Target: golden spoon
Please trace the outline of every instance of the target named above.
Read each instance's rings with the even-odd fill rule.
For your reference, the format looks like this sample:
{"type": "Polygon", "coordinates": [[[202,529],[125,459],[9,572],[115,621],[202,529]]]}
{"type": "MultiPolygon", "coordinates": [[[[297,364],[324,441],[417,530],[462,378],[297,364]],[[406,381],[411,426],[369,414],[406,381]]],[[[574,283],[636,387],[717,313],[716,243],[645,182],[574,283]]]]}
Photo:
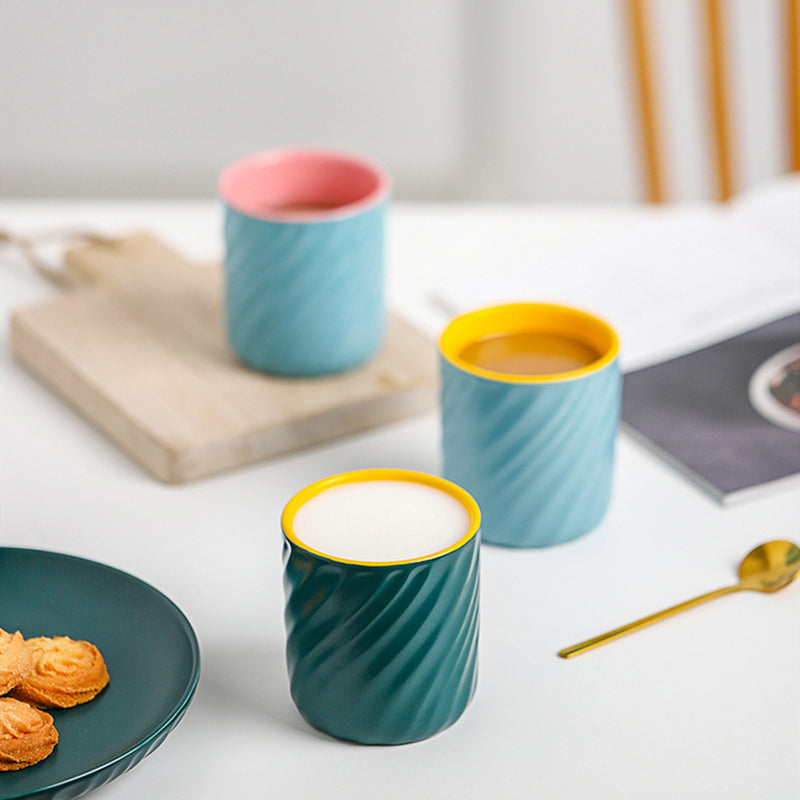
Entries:
{"type": "Polygon", "coordinates": [[[782,589],[795,579],[800,571],[800,548],[794,543],[787,541],[772,541],[759,545],[744,557],[739,568],[739,583],[713,591],[598,636],[560,651],[558,655],[563,658],[569,658],[606,643],[712,599],[741,590],[749,590],[772,593],[782,589]]]}

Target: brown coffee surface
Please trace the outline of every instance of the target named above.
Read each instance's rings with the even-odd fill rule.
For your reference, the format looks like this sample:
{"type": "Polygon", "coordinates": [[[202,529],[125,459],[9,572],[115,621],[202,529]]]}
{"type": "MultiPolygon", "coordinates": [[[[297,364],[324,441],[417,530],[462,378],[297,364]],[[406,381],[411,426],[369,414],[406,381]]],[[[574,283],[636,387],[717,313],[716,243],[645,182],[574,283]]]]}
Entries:
{"type": "Polygon", "coordinates": [[[329,211],[339,207],[339,204],[327,203],[292,203],[273,207],[274,210],[286,213],[299,213],[320,212],[329,211]]]}
{"type": "Polygon", "coordinates": [[[512,375],[550,375],[579,369],[587,366],[598,359],[600,355],[593,347],[582,341],[554,333],[540,332],[521,332],[509,334],[499,334],[486,337],[468,345],[459,353],[460,358],[477,367],[496,372],[512,375]]]}

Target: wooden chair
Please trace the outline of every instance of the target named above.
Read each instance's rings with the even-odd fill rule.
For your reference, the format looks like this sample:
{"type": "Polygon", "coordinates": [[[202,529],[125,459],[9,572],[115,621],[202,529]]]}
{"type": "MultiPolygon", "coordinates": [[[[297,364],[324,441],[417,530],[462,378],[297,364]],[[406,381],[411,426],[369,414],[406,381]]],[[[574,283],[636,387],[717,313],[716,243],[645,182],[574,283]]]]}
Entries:
{"type": "MultiPolygon", "coordinates": [[[[736,172],[732,156],[731,108],[726,17],[727,6],[725,0],[697,0],[705,42],[705,80],[711,115],[711,149],[714,159],[715,193],[718,200],[726,200],[737,190],[736,172]]],[[[661,138],[661,121],[651,40],[652,28],[647,0],[623,0],[628,21],[634,74],[640,112],[640,135],[647,198],[656,203],[669,199],[669,192],[665,182],[665,163],[663,142],[661,138]]],[[[800,0],[783,0],[783,57],[785,64],[784,90],[786,94],[786,130],[787,148],[786,161],[788,170],[800,170],[800,59],[798,55],[798,40],[800,36],[800,0]]]]}

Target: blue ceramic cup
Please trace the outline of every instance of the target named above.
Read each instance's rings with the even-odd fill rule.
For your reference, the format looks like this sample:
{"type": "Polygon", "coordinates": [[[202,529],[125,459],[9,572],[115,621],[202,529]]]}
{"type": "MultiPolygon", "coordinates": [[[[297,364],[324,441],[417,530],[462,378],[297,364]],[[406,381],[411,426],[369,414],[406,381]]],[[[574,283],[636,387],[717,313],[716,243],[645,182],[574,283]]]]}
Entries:
{"type": "Polygon", "coordinates": [[[391,184],[385,170],[359,157],[326,150],[287,149],[261,152],[231,164],[220,176],[219,191],[225,206],[225,299],[228,333],[232,347],[244,363],[259,371],[286,376],[314,376],[346,370],[366,362],[382,344],[385,319],[383,296],[384,247],[384,222],[391,184]]]}
{"type": "Polygon", "coordinates": [[[618,339],[612,327],[595,316],[573,308],[539,303],[516,303],[482,309],[454,318],[440,338],[441,399],[444,475],[474,496],[481,507],[484,542],[515,547],[541,547],[570,541],[592,530],[604,516],[610,500],[616,435],[620,414],[622,380],[618,364],[618,339]],[[581,365],[545,374],[502,371],[491,362],[475,363],[476,343],[508,341],[550,341],[590,354],[581,365]]]}
{"type": "MultiPolygon", "coordinates": [[[[338,738],[369,744],[399,744],[428,738],[457,721],[470,701],[476,688],[479,617],[479,544],[480,512],[476,503],[464,490],[441,478],[405,470],[373,469],[341,474],[312,484],[289,501],[282,516],[287,661],[291,695],[300,714],[313,726],[338,738]],[[394,561],[361,561],[328,555],[309,546],[297,536],[303,505],[327,492],[372,481],[398,481],[439,490],[460,504],[466,532],[455,543],[429,555],[394,561]]],[[[398,509],[385,508],[386,515],[396,514],[398,509]]],[[[375,537],[382,534],[376,525],[375,537]]]]}

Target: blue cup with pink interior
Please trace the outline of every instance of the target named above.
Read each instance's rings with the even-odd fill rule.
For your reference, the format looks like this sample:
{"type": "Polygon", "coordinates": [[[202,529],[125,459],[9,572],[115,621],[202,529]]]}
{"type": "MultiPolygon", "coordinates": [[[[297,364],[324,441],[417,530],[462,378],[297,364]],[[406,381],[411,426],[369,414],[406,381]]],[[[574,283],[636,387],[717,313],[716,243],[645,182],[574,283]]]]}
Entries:
{"type": "Polygon", "coordinates": [[[225,301],[228,336],[233,349],[243,362],[257,371],[284,376],[309,377],[348,370],[367,362],[382,345],[385,323],[384,292],[384,230],[391,183],[385,169],[359,156],[323,149],[279,149],[257,153],[232,163],[220,176],[218,187],[224,206],[225,270],[225,301]]]}

